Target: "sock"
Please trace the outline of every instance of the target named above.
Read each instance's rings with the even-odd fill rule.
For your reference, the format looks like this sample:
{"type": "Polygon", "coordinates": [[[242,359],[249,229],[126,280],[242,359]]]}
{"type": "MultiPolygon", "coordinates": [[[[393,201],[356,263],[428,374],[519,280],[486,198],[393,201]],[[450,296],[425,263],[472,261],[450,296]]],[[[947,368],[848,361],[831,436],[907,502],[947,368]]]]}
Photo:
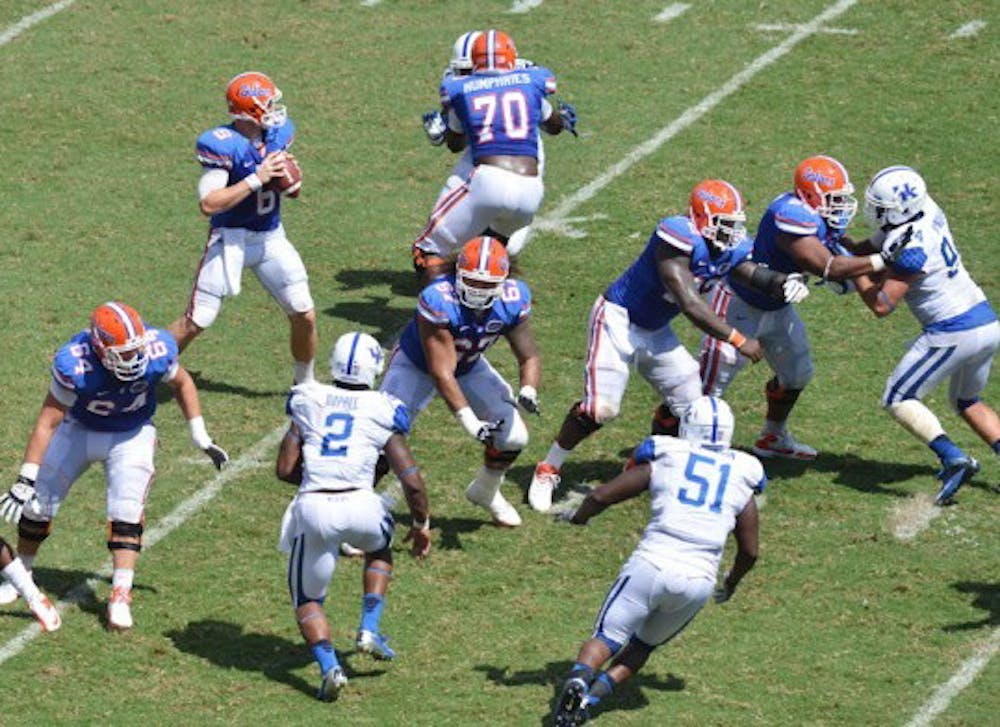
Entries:
{"type": "Polygon", "coordinates": [[[766,419],[763,430],[765,434],[771,434],[780,435],[785,432],[786,422],[784,421],[779,422],[766,419]]]}
{"type": "Polygon", "coordinates": [[[306,362],[294,361],[294,383],[297,384],[306,382],[314,379],[314,360],[306,362]]]}
{"type": "Polygon", "coordinates": [[[30,573],[33,568],[33,563],[35,559],[36,555],[27,555],[22,553],[17,556],[23,564],[25,569],[30,573]]]}
{"type": "Polygon", "coordinates": [[[113,570],[112,579],[112,588],[121,588],[128,592],[132,590],[134,578],[134,569],[117,568],[113,570]]]}
{"type": "Polygon", "coordinates": [[[378,633],[380,621],[384,605],[384,596],[373,593],[368,593],[363,596],[361,620],[359,630],[365,630],[378,633]]]}
{"type": "Polygon", "coordinates": [[[1000,455],[1000,439],[999,439],[993,443],[992,448],[995,454],[1000,455]]]}
{"type": "Polygon", "coordinates": [[[338,659],[330,641],[326,640],[322,640],[309,646],[318,665],[323,676],[332,669],[339,666],[338,659]]]}
{"type": "Polygon", "coordinates": [[[15,558],[9,565],[2,569],[2,574],[12,585],[18,592],[26,602],[32,601],[40,595],[40,591],[34,582],[30,573],[19,558],[15,558]]]}
{"type": "Polygon", "coordinates": [[[594,676],[594,672],[593,668],[586,664],[579,662],[575,662],[571,670],[569,677],[572,678],[579,677],[584,679],[589,684],[594,676]]]}
{"type": "Polygon", "coordinates": [[[613,693],[615,684],[606,672],[601,672],[592,683],[588,692],[588,701],[589,705],[595,705],[599,703],[601,699],[611,695],[613,693]]]}
{"type": "Polygon", "coordinates": [[[943,434],[938,436],[927,445],[935,452],[944,466],[947,462],[965,458],[965,453],[946,435],[943,434]]]}
{"type": "Polygon", "coordinates": [[[484,465],[480,469],[476,477],[476,481],[497,491],[504,480],[505,470],[497,470],[489,468],[484,465]]]}
{"type": "Polygon", "coordinates": [[[553,442],[544,460],[548,464],[554,467],[559,471],[572,450],[562,448],[557,442],[553,442]]]}

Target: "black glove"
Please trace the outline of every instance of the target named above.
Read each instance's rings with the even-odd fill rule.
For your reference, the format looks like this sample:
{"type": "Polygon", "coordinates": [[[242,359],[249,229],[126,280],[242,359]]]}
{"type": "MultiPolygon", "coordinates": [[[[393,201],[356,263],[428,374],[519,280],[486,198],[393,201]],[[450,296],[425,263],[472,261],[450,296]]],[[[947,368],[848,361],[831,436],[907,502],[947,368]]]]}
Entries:
{"type": "Polygon", "coordinates": [[[217,470],[221,470],[225,464],[229,462],[229,456],[227,452],[216,444],[212,443],[207,447],[203,449],[203,450],[210,459],[217,470]]]}

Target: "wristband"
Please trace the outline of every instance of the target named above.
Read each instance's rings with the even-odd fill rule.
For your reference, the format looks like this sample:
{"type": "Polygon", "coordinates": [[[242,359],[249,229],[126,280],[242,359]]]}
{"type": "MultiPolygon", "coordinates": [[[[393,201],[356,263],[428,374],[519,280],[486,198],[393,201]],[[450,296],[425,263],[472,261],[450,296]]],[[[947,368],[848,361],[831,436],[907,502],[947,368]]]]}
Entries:
{"type": "Polygon", "coordinates": [[[22,464],[19,472],[19,476],[34,482],[37,478],[39,470],[39,464],[26,462],[22,464]]]}
{"type": "Polygon", "coordinates": [[[747,340],[746,336],[737,329],[733,328],[726,341],[738,349],[745,344],[747,340]]]}
{"type": "Polygon", "coordinates": [[[212,442],[211,438],[208,434],[202,416],[198,416],[189,420],[190,433],[192,440],[197,447],[204,450],[211,446],[212,442]]]}
{"type": "Polygon", "coordinates": [[[251,192],[255,192],[260,190],[263,186],[262,182],[255,172],[242,179],[245,181],[251,192]]]}
{"type": "Polygon", "coordinates": [[[411,529],[421,530],[422,531],[430,529],[430,516],[428,515],[425,520],[421,523],[414,521],[411,525],[411,529]]]}
{"type": "Polygon", "coordinates": [[[878,273],[886,267],[885,261],[881,254],[874,254],[867,256],[872,268],[873,273],[878,273]]]}

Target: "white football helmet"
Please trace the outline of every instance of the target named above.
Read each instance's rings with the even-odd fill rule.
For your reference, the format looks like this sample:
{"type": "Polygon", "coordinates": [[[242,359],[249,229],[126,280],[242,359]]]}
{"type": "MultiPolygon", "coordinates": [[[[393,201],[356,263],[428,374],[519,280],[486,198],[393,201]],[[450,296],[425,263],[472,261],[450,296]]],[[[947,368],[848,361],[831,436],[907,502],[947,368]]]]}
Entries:
{"type": "Polygon", "coordinates": [[[481,35],[481,31],[471,31],[461,35],[455,42],[449,64],[450,68],[454,75],[462,76],[467,75],[472,71],[473,65],[471,54],[473,44],[477,37],[481,35]]]}
{"type": "Polygon", "coordinates": [[[384,364],[384,356],[381,346],[372,336],[359,332],[352,332],[343,335],[338,339],[331,354],[330,363],[332,377],[335,382],[364,385],[373,389],[377,377],[381,374],[384,364]]]}
{"type": "Polygon", "coordinates": [[[695,400],[681,418],[679,426],[680,437],[689,441],[709,446],[729,448],[735,428],[735,421],[730,407],[723,399],[706,395],[695,400]]]}
{"type": "Polygon", "coordinates": [[[927,198],[926,184],[920,175],[910,167],[897,165],[883,169],[874,176],[866,188],[865,195],[864,215],[871,225],[877,228],[896,227],[905,224],[921,211],[927,198]]]}

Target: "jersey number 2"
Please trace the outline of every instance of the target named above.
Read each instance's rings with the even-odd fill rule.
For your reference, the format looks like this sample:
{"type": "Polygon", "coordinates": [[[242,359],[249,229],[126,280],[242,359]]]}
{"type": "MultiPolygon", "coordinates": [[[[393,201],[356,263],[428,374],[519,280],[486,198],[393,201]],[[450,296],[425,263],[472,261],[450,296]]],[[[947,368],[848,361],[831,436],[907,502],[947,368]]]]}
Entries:
{"type": "Polygon", "coordinates": [[[325,422],[328,431],[323,438],[320,452],[322,456],[346,456],[348,449],[347,445],[333,446],[333,443],[340,442],[349,439],[353,428],[353,414],[335,413],[328,416],[325,422]]]}

